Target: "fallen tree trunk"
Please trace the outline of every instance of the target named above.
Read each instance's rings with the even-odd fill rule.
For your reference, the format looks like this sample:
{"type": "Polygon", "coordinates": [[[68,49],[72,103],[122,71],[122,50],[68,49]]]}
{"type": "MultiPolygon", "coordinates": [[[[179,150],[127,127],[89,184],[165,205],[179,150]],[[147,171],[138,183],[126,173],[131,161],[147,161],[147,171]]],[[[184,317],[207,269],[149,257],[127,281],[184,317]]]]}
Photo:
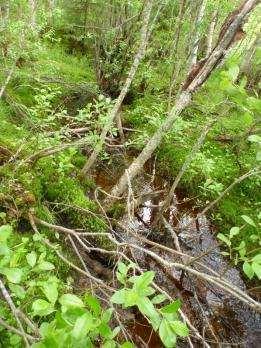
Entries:
{"type": "MultiPolygon", "coordinates": [[[[192,94],[197,91],[200,86],[205,82],[215,68],[220,64],[235,41],[242,38],[242,36],[237,34],[242,32],[242,27],[248,15],[260,1],[258,0],[246,0],[243,4],[229,15],[221,28],[217,44],[206,59],[197,63],[192,69],[183,85],[183,89],[176,99],[176,103],[170,111],[167,118],[150,139],[140,154],[131,164],[121,177],[116,185],[112,189],[110,195],[114,197],[118,197],[122,195],[128,186],[128,181],[132,180],[140,171],[145,163],[152,155],[161,142],[166,132],[170,130],[174,122],[180,114],[190,103],[192,98],[192,94]]],[[[108,206],[112,204],[115,198],[109,197],[111,198],[104,203],[108,206]]]]}

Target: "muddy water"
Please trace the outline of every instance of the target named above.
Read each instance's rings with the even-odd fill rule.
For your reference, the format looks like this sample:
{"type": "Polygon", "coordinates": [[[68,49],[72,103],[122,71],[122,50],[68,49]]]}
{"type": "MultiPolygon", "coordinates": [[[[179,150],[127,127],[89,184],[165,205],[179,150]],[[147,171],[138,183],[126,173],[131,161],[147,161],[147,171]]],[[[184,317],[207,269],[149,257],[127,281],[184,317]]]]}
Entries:
{"type": "MultiPolygon", "coordinates": [[[[173,297],[181,297],[183,302],[183,310],[202,335],[208,340],[211,347],[261,347],[261,320],[260,316],[219,288],[212,286],[193,276],[184,274],[180,271],[174,270],[167,272],[158,265],[154,260],[139,252],[135,252],[134,256],[139,264],[148,269],[156,271],[155,281],[173,297]],[[217,338],[219,343],[215,343],[217,338]],[[211,329],[215,336],[211,333],[211,329]]],[[[174,196],[170,210],[166,218],[177,233],[182,251],[192,256],[196,256],[208,251],[205,256],[201,258],[201,262],[224,277],[231,283],[243,290],[247,290],[239,270],[229,264],[228,260],[221,255],[221,250],[215,237],[216,231],[214,231],[206,217],[200,218],[198,222],[191,223],[193,219],[193,205],[186,203],[186,198],[174,196]]],[[[158,178],[152,180],[150,175],[144,173],[132,183],[134,194],[146,197],[134,215],[127,214],[122,217],[122,223],[131,228],[141,235],[167,246],[175,248],[172,238],[166,230],[152,227],[153,219],[161,202],[163,194],[149,196],[148,194],[157,191],[166,189],[167,184],[158,178]]],[[[159,338],[144,319],[137,317],[134,325],[130,328],[137,347],[162,347],[159,338]]],[[[162,252],[160,256],[170,261],[175,261],[175,256],[162,252]]],[[[133,236],[126,236],[126,232],[122,234],[127,241],[137,243],[133,236]]],[[[188,345],[184,342],[180,342],[179,346],[184,348],[188,345]]],[[[195,341],[195,347],[203,346],[195,341]]]]}

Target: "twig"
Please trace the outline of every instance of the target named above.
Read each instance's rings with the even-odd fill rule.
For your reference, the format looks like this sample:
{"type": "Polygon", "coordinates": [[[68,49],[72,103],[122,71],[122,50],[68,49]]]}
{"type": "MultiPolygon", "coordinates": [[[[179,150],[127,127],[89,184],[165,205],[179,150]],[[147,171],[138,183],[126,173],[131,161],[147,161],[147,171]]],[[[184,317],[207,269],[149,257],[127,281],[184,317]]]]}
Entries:
{"type": "MultiPolygon", "coordinates": [[[[80,273],[86,276],[103,287],[109,291],[113,292],[116,290],[115,289],[109,286],[99,279],[93,276],[89,273],[83,270],[74,264],[70,261],[58,250],[56,246],[49,242],[49,240],[45,239],[43,239],[43,242],[50,248],[54,251],[61,260],[72,268],[76,270],[80,273]]],[[[28,215],[29,220],[34,231],[39,234],[39,232],[35,223],[35,218],[30,212],[28,215]]],[[[76,236],[77,236],[77,234],[73,234],[76,236]]]]}
{"type": "Polygon", "coordinates": [[[17,322],[21,332],[23,338],[25,343],[26,347],[30,347],[27,336],[25,332],[22,324],[18,316],[17,310],[3,282],[1,278],[0,279],[0,289],[2,293],[3,296],[11,309],[12,312],[17,322]]]}
{"type": "Polygon", "coordinates": [[[24,338],[24,334],[28,340],[32,341],[36,341],[38,338],[32,336],[26,333],[24,333],[12,326],[7,323],[5,323],[7,322],[0,317],[0,325],[2,326],[9,331],[10,331],[24,338]]]}

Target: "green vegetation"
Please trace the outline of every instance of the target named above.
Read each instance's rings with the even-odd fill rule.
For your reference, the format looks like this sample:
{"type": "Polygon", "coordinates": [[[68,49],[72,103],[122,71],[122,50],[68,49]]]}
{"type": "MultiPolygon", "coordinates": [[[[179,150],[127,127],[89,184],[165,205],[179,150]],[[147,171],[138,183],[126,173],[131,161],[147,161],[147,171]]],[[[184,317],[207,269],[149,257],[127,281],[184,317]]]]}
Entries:
{"type": "MultiPolygon", "coordinates": [[[[189,334],[200,339],[199,331],[189,332],[189,320],[180,313],[185,298],[172,300],[180,297],[184,268],[175,283],[175,295],[166,296],[165,286],[144,256],[137,260],[129,242],[151,250],[145,241],[134,242],[132,221],[124,227],[123,221],[134,218],[140,197],[135,197],[135,181],[128,181],[128,192],[117,200],[109,192],[124,170],[165,122],[186,78],[193,45],[198,45],[197,61],[207,58],[208,36],[213,35],[210,53],[216,46],[223,21],[239,1],[221,1],[218,8],[214,1],[207,1],[199,27],[195,25],[202,1],[153,2],[146,36],[148,40],[146,50],[117,113],[123,127],[117,121],[110,125],[109,117],[114,109],[138,50],[144,27],[143,13],[150,1],[82,1],[61,1],[10,0],[0,3],[1,34],[0,109],[0,283],[0,347],[16,347],[51,348],[80,347],[129,348],[139,344],[129,330],[133,324],[124,319],[124,313],[141,313],[166,348],[175,347],[177,339],[186,340],[189,334]],[[96,167],[84,175],[82,169],[98,143],[105,126],[110,126],[100,147],[96,167]],[[211,35],[210,28],[212,19],[216,21],[211,35]],[[199,34],[199,40],[193,43],[194,34],[199,34]],[[154,284],[162,285],[162,293],[154,284]],[[85,279],[84,285],[80,285],[81,276],[85,279]]],[[[260,69],[261,51],[258,45],[258,12],[261,6],[256,6],[243,26],[247,36],[234,45],[222,64],[217,64],[202,86],[193,94],[193,100],[176,119],[153,154],[154,171],[146,174],[162,178],[168,183],[160,193],[163,200],[207,123],[216,120],[178,183],[178,191],[191,201],[191,209],[198,214],[212,202],[218,200],[207,212],[207,218],[215,227],[223,255],[229,263],[239,268],[247,285],[255,285],[261,278],[260,187],[260,164],[261,142],[258,117],[261,113],[260,90],[260,69]],[[224,190],[236,181],[235,186],[223,195],[224,190]],[[245,179],[235,181],[248,173],[245,179]]],[[[146,237],[153,243],[153,234],[146,232],[146,237]]],[[[158,232],[162,227],[159,223],[154,229],[158,232]]],[[[188,263],[178,258],[172,262],[188,263]]],[[[166,241],[160,241],[164,250],[166,241]]]]}

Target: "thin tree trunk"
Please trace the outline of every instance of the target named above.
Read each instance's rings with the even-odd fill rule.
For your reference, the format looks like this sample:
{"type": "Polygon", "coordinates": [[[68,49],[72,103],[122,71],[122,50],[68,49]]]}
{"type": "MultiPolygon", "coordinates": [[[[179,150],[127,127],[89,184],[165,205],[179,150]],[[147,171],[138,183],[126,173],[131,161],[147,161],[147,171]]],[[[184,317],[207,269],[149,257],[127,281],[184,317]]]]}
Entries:
{"type": "Polygon", "coordinates": [[[118,183],[112,188],[111,193],[110,202],[107,200],[104,204],[110,205],[116,199],[112,197],[118,197],[122,195],[126,189],[129,180],[131,181],[140,171],[145,163],[152,155],[161,142],[166,132],[170,130],[174,122],[182,111],[189,105],[193,94],[207,79],[211,73],[223,59],[226,53],[230,48],[238,31],[245,20],[249,12],[258,4],[259,0],[247,0],[234,14],[233,18],[226,27],[226,30],[220,35],[218,43],[204,63],[194,74],[193,76],[189,76],[189,80],[186,87],[177,98],[176,104],[171,110],[168,116],[164,122],[154,134],[138,157],[133,161],[129,168],[125,170],[118,183]]]}
{"type": "Polygon", "coordinates": [[[252,60],[257,48],[260,44],[260,34],[257,34],[256,38],[255,39],[247,51],[244,58],[240,68],[241,73],[245,73],[245,74],[249,73],[252,60]]]}
{"type": "Polygon", "coordinates": [[[200,135],[200,136],[195,143],[191,151],[184,162],[178,174],[175,179],[173,184],[168,194],[168,195],[164,201],[159,213],[160,214],[164,213],[165,210],[168,209],[176,189],[182,177],[195,157],[196,154],[199,150],[204,142],[205,138],[212,126],[216,121],[216,119],[209,121],[208,123],[204,128],[200,135]]]}
{"type": "Polygon", "coordinates": [[[119,111],[123,101],[127,93],[135,75],[141,60],[144,56],[147,44],[148,37],[147,33],[148,33],[149,20],[152,7],[152,0],[147,0],[146,3],[143,14],[143,22],[141,30],[141,35],[140,44],[127,78],[119,96],[116,101],[113,108],[108,116],[108,120],[101,133],[100,138],[91,155],[84,166],[82,170],[82,174],[86,175],[95,162],[98,156],[102,149],[105,142],[106,136],[113,122],[119,111]]]}
{"type": "Polygon", "coordinates": [[[190,56],[189,67],[189,71],[191,70],[193,66],[197,63],[197,57],[199,45],[200,35],[200,28],[202,20],[204,15],[207,2],[207,0],[202,0],[199,9],[195,24],[195,28],[194,35],[192,41],[192,48],[190,56]]]}
{"type": "Polygon", "coordinates": [[[36,0],[29,0],[30,12],[30,25],[32,29],[35,29],[36,23],[36,9],[37,7],[36,0]]]}
{"type": "Polygon", "coordinates": [[[184,15],[185,11],[186,0],[183,0],[180,5],[177,23],[176,26],[174,37],[174,41],[171,54],[175,61],[175,65],[173,61],[173,66],[171,74],[171,78],[169,91],[169,95],[168,99],[169,101],[168,108],[170,109],[171,102],[173,91],[174,85],[175,87],[177,73],[179,70],[180,63],[177,58],[177,54],[180,40],[180,34],[183,22],[184,15]]]}
{"type": "Polygon", "coordinates": [[[213,14],[212,20],[209,26],[209,29],[207,39],[207,45],[206,56],[209,56],[210,52],[211,54],[213,44],[213,40],[214,32],[217,22],[218,15],[218,11],[216,9],[213,14]]]}

